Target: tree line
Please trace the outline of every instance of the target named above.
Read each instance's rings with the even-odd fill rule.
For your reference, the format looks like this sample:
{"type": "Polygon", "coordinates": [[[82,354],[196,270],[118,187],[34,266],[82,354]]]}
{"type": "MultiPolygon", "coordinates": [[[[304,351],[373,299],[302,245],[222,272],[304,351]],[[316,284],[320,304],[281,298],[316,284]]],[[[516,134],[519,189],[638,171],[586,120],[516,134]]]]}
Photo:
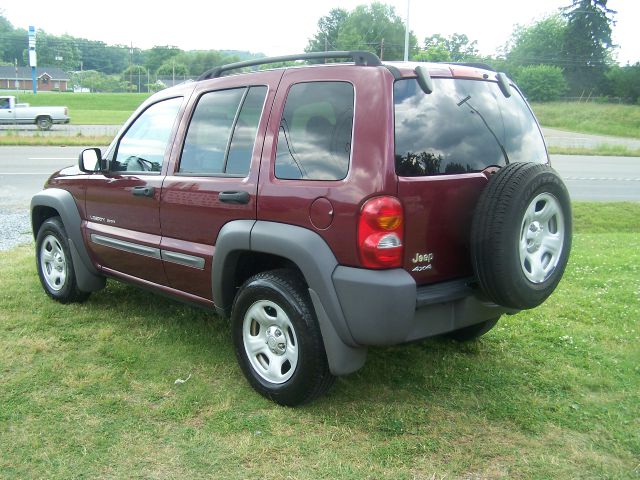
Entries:
{"type": "MultiPolygon", "coordinates": [[[[493,56],[481,56],[474,41],[461,32],[448,36],[434,34],[425,38],[421,44],[412,32],[409,39],[409,58],[416,61],[483,63],[499,71],[504,71],[515,80],[531,101],[548,101],[567,96],[587,98],[596,97],[617,97],[637,104],[640,93],[640,63],[620,67],[615,60],[615,49],[611,37],[616,12],[607,7],[607,0],[572,0],[571,4],[530,25],[517,26],[504,46],[493,56]]],[[[337,7],[318,21],[318,29],[308,42],[307,51],[364,49],[374,52],[387,61],[403,59],[405,30],[403,22],[392,7],[379,3],[358,6],[352,12],[337,7]]]]}
{"type": "MultiPolygon", "coordinates": [[[[607,7],[607,0],[572,0],[571,4],[530,25],[516,27],[503,47],[493,56],[479,55],[476,41],[459,32],[449,36],[433,34],[420,41],[412,31],[409,36],[409,59],[416,61],[432,61],[484,63],[513,77],[530,100],[537,101],[554,100],[565,96],[586,98],[597,97],[618,97],[637,104],[640,94],[640,64],[619,66],[615,60],[615,47],[612,43],[611,34],[616,12],[607,7]]],[[[194,78],[213,66],[265,55],[247,52],[207,50],[203,51],[185,51],[173,46],[158,46],[145,50],[125,45],[108,45],[103,42],[73,37],[68,35],[56,36],[38,30],[37,43],[39,65],[56,66],[72,73],[72,82],[91,86],[96,91],[136,91],[159,76],[177,79],[194,78]]],[[[404,53],[405,23],[392,6],[375,2],[350,10],[335,8],[318,20],[316,32],[311,35],[305,50],[309,52],[335,50],[367,50],[375,53],[384,60],[402,60],[404,53]]],[[[0,61],[12,65],[15,59],[26,65],[26,30],[14,28],[4,17],[0,16],[0,61]]]]}

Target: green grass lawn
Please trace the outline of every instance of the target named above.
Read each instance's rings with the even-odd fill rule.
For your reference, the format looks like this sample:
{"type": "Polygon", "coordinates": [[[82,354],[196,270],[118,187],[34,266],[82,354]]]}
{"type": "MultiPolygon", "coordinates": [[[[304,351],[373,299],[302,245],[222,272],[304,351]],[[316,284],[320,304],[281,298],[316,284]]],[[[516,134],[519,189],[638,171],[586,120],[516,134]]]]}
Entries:
{"type": "Polygon", "coordinates": [[[542,126],[577,132],[635,138],[640,138],[640,105],[630,105],[566,102],[551,102],[547,103],[532,103],[532,108],[542,126]]]}
{"type": "Polygon", "coordinates": [[[293,409],[277,406],[254,393],[242,376],[234,357],[227,322],[210,314],[113,281],[83,304],[63,306],[47,299],[38,282],[31,245],[0,254],[0,478],[272,478],[513,479],[638,478],[640,474],[640,204],[576,204],[574,246],[568,269],[556,293],[540,308],[504,318],[494,330],[480,340],[466,345],[439,339],[403,346],[371,349],[364,369],[339,380],[329,394],[309,406],[293,409]]]}
{"type": "Polygon", "coordinates": [[[103,125],[114,125],[124,123],[132,113],[150,94],[145,93],[139,94],[135,93],[55,93],[41,92],[35,95],[31,93],[19,93],[18,102],[28,103],[33,106],[65,106],[69,108],[69,114],[71,118],[71,123],[81,125],[103,125]]]}

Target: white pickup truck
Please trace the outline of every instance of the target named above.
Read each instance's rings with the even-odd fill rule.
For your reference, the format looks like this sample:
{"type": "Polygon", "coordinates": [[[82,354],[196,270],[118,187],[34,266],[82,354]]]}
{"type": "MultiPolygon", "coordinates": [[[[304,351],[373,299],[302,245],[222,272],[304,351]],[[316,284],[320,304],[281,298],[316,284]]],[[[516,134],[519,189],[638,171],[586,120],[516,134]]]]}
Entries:
{"type": "Polygon", "coordinates": [[[15,96],[0,96],[0,124],[35,124],[41,130],[49,130],[53,124],[64,124],[69,123],[70,119],[67,107],[48,106],[34,107],[30,107],[28,103],[16,103],[15,96]]]}

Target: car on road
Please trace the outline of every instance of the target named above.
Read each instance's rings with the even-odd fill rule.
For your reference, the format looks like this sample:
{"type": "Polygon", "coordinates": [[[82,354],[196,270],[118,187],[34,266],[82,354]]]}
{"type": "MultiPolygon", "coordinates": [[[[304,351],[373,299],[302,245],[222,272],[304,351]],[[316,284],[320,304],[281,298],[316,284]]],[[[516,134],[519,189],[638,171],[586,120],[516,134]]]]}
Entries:
{"type": "Polygon", "coordinates": [[[0,96],[0,124],[14,124],[12,125],[34,124],[41,130],[49,130],[53,124],[66,124],[70,122],[70,118],[68,114],[68,108],[64,107],[46,106],[32,107],[27,103],[17,103],[15,96],[0,96]]]}
{"type": "Polygon", "coordinates": [[[536,307],[549,297],[562,277],[570,251],[572,222],[569,197],[563,182],[551,167],[539,126],[518,88],[503,74],[476,64],[384,63],[369,52],[322,52],[236,63],[212,69],[197,81],[167,89],[149,98],[130,118],[104,154],[98,148],[83,150],[77,165],[54,173],[31,204],[38,274],[46,294],[61,302],[84,301],[110,277],[211,309],[230,319],[232,339],[239,364],[253,389],[282,405],[298,405],[324,394],[337,376],[353,372],[364,366],[369,346],[396,345],[442,334],[463,342],[491,331],[502,315],[536,307]],[[348,58],[349,62],[297,66],[246,72],[240,70],[271,62],[348,58]]]}

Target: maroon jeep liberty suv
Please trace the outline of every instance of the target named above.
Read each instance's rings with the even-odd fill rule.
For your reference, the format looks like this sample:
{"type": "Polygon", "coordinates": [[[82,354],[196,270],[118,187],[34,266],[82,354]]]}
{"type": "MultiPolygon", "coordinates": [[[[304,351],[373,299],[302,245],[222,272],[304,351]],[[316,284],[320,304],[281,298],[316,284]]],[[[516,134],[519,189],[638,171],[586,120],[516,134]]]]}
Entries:
{"type": "Polygon", "coordinates": [[[539,126],[519,89],[503,74],[478,64],[385,63],[369,52],[321,52],[241,62],[211,69],[195,81],[164,90],[146,100],[125,124],[104,155],[98,148],[83,150],[77,165],[54,173],[31,204],[38,274],[46,294],[62,303],[84,301],[111,277],[209,308],[230,319],[233,340],[239,364],[253,388],[283,406],[304,403],[324,393],[338,376],[356,371],[365,364],[368,346],[398,344],[444,334],[460,341],[474,339],[489,331],[503,314],[536,307],[552,293],[563,275],[571,245],[571,212],[568,192],[552,168],[539,126]],[[250,71],[262,63],[347,58],[346,63],[329,63],[250,71]]]}

